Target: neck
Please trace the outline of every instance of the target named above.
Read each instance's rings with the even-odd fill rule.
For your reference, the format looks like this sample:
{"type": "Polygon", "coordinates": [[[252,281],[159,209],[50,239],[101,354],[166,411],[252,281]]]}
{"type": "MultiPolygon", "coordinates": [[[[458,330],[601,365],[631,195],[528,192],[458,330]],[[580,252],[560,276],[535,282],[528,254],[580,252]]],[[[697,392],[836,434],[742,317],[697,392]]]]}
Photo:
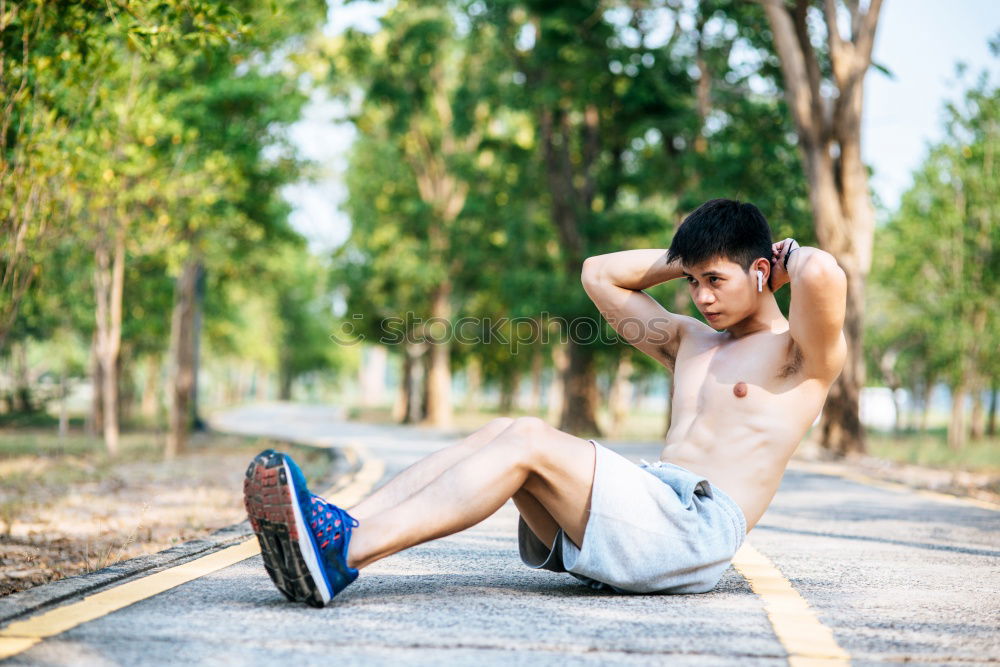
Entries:
{"type": "Polygon", "coordinates": [[[780,333],[788,329],[788,323],[777,304],[772,292],[768,291],[759,296],[757,309],[743,320],[727,328],[727,332],[734,340],[753,334],[763,332],[780,333]]]}

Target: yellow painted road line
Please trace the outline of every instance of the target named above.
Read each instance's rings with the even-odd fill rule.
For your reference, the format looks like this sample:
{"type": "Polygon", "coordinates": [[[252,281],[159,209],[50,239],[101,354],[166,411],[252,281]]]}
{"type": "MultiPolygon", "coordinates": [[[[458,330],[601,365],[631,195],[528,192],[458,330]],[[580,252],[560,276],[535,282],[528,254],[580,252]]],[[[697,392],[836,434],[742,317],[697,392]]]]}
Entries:
{"type": "Polygon", "coordinates": [[[762,600],[776,636],[789,654],[788,659],[790,667],[847,667],[850,663],[850,655],[838,645],[831,630],[821,623],[812,609],[770,560],[745,541],[733,559],[732,564],[750,584],[752,589],[762,600]]]}
{"type": "MultiPolygon", "coordinates": [[[[241,543],[174,567],[114,587],[86,597],[81,600],[11,624],[0,631],[0,660],[16,655],[32,647],[43,639],[57,635],[81,624],[96,619],[162,592],[237,563],[260,553],[258,540],[254,537],[241,543]]],[[[343,506],[353,505],[364,497],[382,476],[385,468],[384,461],[367,459],[361,468],[344,487],[337,490],[327,498],[335,504],[343,506]]]]}

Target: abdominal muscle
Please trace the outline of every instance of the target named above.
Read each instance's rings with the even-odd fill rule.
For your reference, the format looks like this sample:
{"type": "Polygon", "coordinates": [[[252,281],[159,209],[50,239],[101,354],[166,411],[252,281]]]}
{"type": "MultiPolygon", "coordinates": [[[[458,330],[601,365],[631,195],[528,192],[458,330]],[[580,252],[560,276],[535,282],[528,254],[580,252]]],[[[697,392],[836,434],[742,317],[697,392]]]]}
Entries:
{"type": "Polygon", "coordinates": [[[688,469],[704,477],[731,497],[742,509],[747,522],[747,532],[754,527],[766,510],[777,490],[787,463],[801,439],[818,414],[826,395],[826,387],[815,381],[808,380],[793,388],[774,393],[748,382],[748,392],[742,398],[719,391],[724,387],[707,387],[704,381],[693,401],[684,401],[683,387],[678,385],[674,403],[674,415],[660,459],[688,469]]]}

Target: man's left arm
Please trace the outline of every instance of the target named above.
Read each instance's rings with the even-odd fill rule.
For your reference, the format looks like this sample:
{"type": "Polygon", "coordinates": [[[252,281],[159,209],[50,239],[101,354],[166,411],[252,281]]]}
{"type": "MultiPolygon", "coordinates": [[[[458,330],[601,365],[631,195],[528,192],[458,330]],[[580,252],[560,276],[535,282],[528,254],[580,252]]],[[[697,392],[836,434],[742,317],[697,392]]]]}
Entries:
{"type": "Polygon", "coordinates": [[[832,255],[818,248],[800,247],[790,238],[773,246],[771,286],[775,292],[786,282],[790,282],[792,293],[788,317],[791,337],[802,349],[805,368],[808,375],[833,380],[840,372],[846,358],[847,343],[843,331],[846,309],[847,287],[846,275],[832,255]]]}

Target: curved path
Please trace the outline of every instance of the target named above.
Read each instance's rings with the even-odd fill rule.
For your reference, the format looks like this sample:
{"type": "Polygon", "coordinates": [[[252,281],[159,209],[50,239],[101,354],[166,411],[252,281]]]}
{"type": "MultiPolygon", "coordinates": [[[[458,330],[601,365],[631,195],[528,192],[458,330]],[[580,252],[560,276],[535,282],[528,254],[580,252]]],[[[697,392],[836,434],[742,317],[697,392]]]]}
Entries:
{"type": "MultiPolygon", "coordinates": [[[[38,629],[61,612],[41,610],[30,619],[0,629],[0,651],[6,643],[10,664],[294,663],[323,665],[418,664],[594,664],[829,665],[911,662],[917,664],[1000,664],[1000,512],[981,506],[860,483],[792,465],[774,502],[714,592],[687,596],[624,596],[593,592],[568,576],[534,571],[519,564],[516,542],[516,513],[511,503],[472,530],[395,555],[372,566],[325,610],[287,603],[269,581],[257,556],[240,553],[237,560],[109,613],[44,636],[38,629]]],[[[384,462],[385,480],[414,460],[454,440],[434,430],[344,423],[330,407],[263,404],[229,412],[215,419],[216,428],[360,448],[370,461],[384,462]]],[[[656,444],[606,443],[629,458],[656,458],[656,444]]],[[[61,609],[64,616],[89,607],[84,603],[61,609]]]]}

